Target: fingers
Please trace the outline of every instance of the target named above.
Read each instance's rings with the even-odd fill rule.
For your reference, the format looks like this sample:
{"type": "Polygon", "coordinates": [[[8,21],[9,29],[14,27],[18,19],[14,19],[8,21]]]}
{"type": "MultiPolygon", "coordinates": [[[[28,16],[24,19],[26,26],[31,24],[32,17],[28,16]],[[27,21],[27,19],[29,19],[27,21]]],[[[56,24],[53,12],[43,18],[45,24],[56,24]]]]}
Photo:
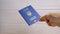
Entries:
{"type": "Polygon", "coordinates": [[[46,21],[46,19],[47,18],[44,17],[40,18],[40,21],[46,21]]]}
{"type": "Polygon", "coordinates": [[[50,20],[45,17],[43,17],[39,20],[41,21],[45,21],[49,26],[52,26],[50,22],[48,21],[50,20]]]}
{"type": "Polygon", "coordinates": [[[49,15],[47,16],[48,15],[41,17],[40,21],[44,21],[50,26],[55,26],[55,25],[52,21],[51,23],[52,16],[49,15]]]}

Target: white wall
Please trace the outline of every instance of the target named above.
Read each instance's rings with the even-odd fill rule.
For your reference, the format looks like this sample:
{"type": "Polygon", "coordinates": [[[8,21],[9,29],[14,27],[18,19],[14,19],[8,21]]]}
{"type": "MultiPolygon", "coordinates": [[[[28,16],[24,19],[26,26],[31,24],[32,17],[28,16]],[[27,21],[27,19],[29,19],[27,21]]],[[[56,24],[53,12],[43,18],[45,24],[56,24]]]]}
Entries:
{"type": "Polygon", "coordinates": [[[52,27],[48,26],[45,22],[38,22],[30,26],[28,26],[24,20],[18,12],[18,10],[19,10],[29,5],[32,5],[37,12],[42,16],[48,13],[53,12],[60,12],[60,0],[0,0],[0,34],[60,34],[60,27],[52,27]]]}

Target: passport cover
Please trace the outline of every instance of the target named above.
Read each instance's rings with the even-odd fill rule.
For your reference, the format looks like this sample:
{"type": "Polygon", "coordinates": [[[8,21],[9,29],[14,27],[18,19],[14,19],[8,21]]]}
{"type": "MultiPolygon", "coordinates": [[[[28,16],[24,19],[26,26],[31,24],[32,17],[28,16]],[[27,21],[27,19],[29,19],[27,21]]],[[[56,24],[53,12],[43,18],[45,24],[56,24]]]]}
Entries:
{"type": "Polygon", "coordinates": [[[31,25],[35,23],[40,20],[40,16],[34,9],[31,5],[28,6],[20,10],[19,11],[19,12],[21,15],[25,20],[28,25],[31,25]]]}

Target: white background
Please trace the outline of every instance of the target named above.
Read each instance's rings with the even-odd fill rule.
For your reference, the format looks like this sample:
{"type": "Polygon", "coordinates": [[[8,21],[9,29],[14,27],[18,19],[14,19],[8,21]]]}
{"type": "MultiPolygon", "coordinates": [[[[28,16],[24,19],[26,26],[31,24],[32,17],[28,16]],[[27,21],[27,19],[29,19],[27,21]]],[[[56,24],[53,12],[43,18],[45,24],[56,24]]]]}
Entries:
{"type": "Polygon", "coordinates": [[[55,12],[60,12],[60,0],[0,0],[0,34],[60,34],[60,27],[52,27],[48,26],[45,22],[38,22],[30,26],[29,27],[21,16],[18,11],[23,8],[27,6],[32,5],[33,7],[39,14],[40,15],[42,16],[48,13],[55,12]]]}

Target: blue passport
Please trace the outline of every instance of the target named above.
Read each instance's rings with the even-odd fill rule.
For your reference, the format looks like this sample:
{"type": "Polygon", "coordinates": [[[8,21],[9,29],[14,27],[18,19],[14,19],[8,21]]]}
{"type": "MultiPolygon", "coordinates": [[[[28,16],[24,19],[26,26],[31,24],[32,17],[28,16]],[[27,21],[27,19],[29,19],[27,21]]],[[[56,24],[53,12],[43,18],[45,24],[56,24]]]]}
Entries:
{"type": "Polygon", "coordinates": [[[20,10],[19,11],[19,12],[21,15],[25,20],[28,25],[31,25],[35,23],[40,20],[40,16],[31,5],[28,6],[20,10]]]}

